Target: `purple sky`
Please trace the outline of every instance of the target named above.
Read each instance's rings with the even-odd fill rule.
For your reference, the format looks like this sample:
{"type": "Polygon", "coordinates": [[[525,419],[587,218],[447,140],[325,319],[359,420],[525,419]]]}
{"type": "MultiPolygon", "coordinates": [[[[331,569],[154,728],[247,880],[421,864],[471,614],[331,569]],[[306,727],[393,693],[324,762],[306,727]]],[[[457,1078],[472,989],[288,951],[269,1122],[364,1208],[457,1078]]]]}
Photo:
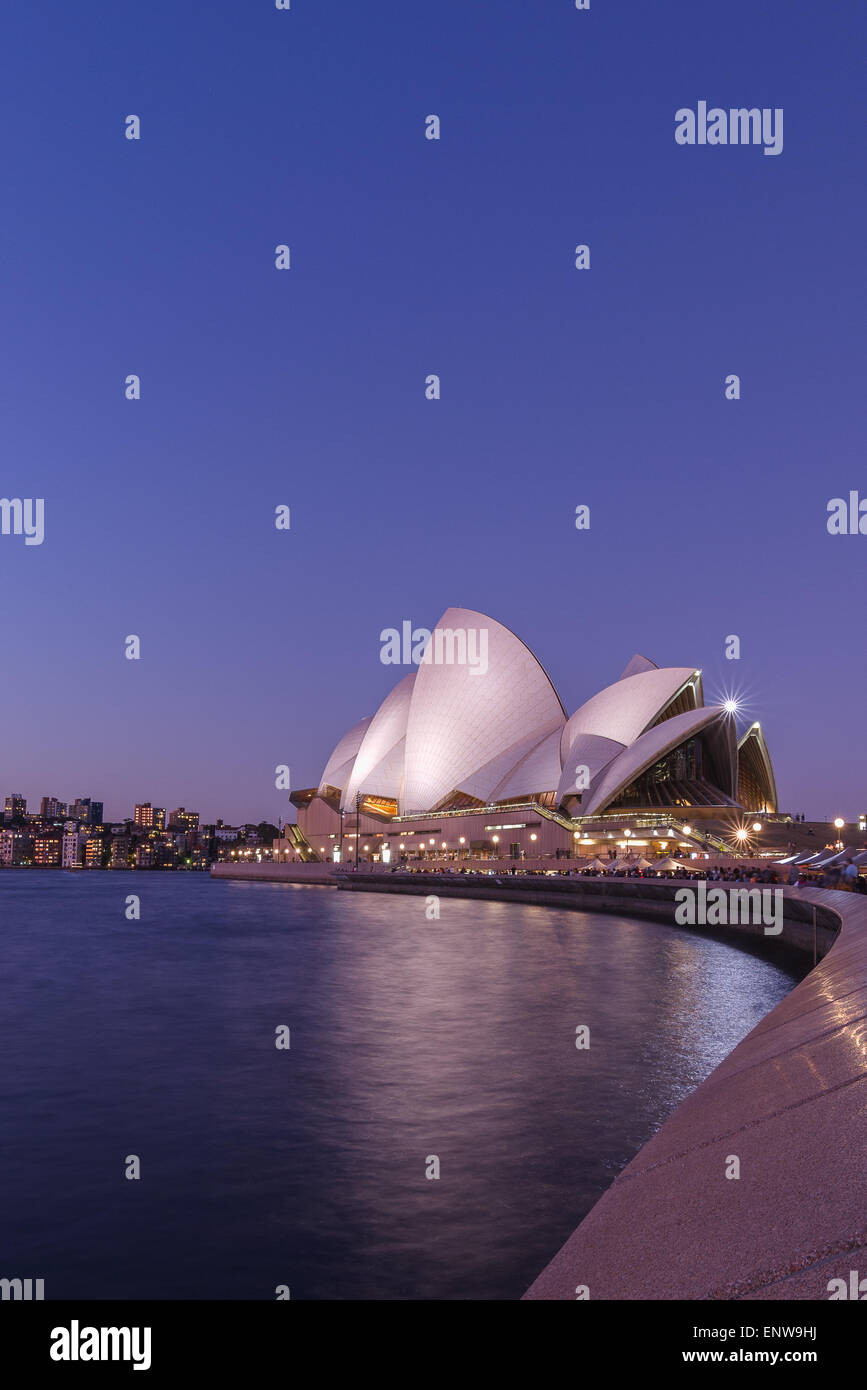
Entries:
{"type": "Polygon", "coordinates": [[[866,808],[864,594],[867,536],[829,536],[827,501],[867,487],[863,458],[865,189],[862,172],[864,7],[861,3],[697,6],[693,1],[528,5],[520,0],[296,4],[288,14],[255,4],[14,7],[4,19],[2,118],[3,496],[45,498],[45,543],[0,535],[4,722],[0,793],[103,798],[109,818],[129,814],[135,800],[197,808],[207,820],[295,816],[274,785],[274,765],[288,762],[295,787],[315,783],[334,742],[404,674],[379,662],[379,630],[408,620],[429,628],[449,604],[478,608],[510,626],[540,657],[570,712],[641,651],[659,663],[702,666],[708,700],[734,685],[766,730],[784,810],[852,817],[866,808]],[[784,149],[677,146],[674,111],[698,104],[784,108],[784,149]],[[573,269],[575,244],[591,245],[591,270],[573,269]],[[124,400],[126,374],[141,375],[142,400],[124,400]],[[291,245],[292,270],[274,269],[274,247],[291,245]],[[142,660],[124,660],[124,637],[141,636],[142,660]],[[591,505],[591,530],[574,530],[576,504],[591,505]],[[740,374],[742,399],[724,400],[726,374],[740,374]],[[742,660],[724,660],[726,635],[741,636],[742,660]],[[424,400],[428,373],[442,377],[442,400],[424,400]],[[141,141],[123,138],[128,113],[142,117],[141,141]],[[423,138],[429,113],[443,122],[440,142],[423,138]],[[275,530],[277,504],[291,506],[291,530],[275,530]]]}

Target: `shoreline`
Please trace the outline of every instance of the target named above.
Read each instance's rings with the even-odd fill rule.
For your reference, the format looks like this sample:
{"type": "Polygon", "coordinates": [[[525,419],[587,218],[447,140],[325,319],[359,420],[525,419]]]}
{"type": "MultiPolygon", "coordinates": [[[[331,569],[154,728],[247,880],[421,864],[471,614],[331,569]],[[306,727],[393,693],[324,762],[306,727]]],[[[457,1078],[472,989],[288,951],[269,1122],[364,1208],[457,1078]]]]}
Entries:
{"type": "MultiPolygon", "coordinates": [[[[783,931],[769,940],[814,956],[813,967],[688,1097],[624,1168],[523,1295],[524,1300],[825,1300],[831,1279],[845,1280],[867,1260],[867,1223],[861,1202],[861,1155],[867,1145],[867,1072],[863,1041],[867,1008],[867,900],[862,895],[826,889],[783,887],[783,931]]],[[[427,894],[527,903],[664,921],[674,928],[674,894],[685,880],[478,877],[428,874],[332,873],[317,882],[345,891],[427,894]]],[[[242,866],[246,881],[316,883],[318,878],[280,873],[289,866],[242,866]]],[[[746,924],[724,928],[726,939],[748,948],[763,928],[746,924]]]]}

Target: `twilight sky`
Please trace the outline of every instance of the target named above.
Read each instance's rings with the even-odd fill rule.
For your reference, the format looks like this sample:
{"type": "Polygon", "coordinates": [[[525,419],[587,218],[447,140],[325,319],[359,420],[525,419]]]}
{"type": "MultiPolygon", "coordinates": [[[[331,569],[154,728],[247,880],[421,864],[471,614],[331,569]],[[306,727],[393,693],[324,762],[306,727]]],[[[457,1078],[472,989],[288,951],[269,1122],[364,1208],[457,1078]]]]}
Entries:
{"type": "Polygon", "coordinates": [[[48,3],[6,7],[0,53],[4,208],[0,226],[0,313],[3,323],[1,496],[45,499],[45,543],[0,535],[1,635],[4,675],[0,794],[96,796],[114,819],[143,799],[233,821],[295,815],[274,784],[275,764],[289,763],[294,787],[314,784],[338,735],[375,707],[406,670],[380,664],[380,630],[408,620],[430,628],[450,604],[488,612],[525,639],[548,670],[568,711],[618,675],[636,649],[660,663],[702,667],[708,702],[736,687],[768,737],[783,809],[851,817],[866,809],[864,584],[867,536],[829,536],[827,502],[866,487],[865,452],[863,53],[867,16],[862,2],[594,0],[585,14],[567,0],[294,0],[287,14],[267,0],[150,0],[140,5],[48,3]],[[675,111],[709,105],[784,108],[784,151],[675,144],[675,111]],[[123,398],[127,374],[141,375],[142,400],[123,398]],[[574,269],[576,244],[591,245],[591,270],[574,269]],[[427,374],[441,375],[442,400],[425,400],[427,374]],[[126,634],[141,637],[141,661],[124,659],[126,634]],[[591,506],[590,531],[574,529],[576,504],[591,506]],[[277,244],[291,246],[291,271],[274,268],[277,244]],[[291,506],[291,530],[274,529],[274,508],[291,506]],[[727,374],[740,375],[742,399],[724,399],[727,374]],[[141,117],[141,141],[123,138],[128,114],[141,117]],[[724,659],[727,635],[741,637],[741,661],[724,659]],[[439,142],[423,138],[428,114],[442,120],[439,142]]]}

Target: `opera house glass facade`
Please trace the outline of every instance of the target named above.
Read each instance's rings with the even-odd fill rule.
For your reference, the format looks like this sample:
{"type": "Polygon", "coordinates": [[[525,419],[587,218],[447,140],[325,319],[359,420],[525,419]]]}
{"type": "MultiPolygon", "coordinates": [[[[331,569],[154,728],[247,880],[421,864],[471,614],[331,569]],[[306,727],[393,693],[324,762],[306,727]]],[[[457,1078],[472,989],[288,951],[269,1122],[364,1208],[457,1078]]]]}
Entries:
{"type": "Polygon", "coordinates": [[[592,857],[604,843],[625,834],[662,846],[666,839],[698,848],[722,844],[737,814],[774,814],[778,808],[772,765],[761,727],[755,722],[738,738],[734,714],[727,706],[705,706],[700,671],[690,666],[661,668],[644,656],[634,655],[620,676],[569,716],[544,668],[525,644],[500,622],[471,610],[450,608],[443,614],[424,649],[374,714],[360,719],[337,743],[316,786],[291,795],[298,812],[296,852],[303,858],[395,862],[419,859],[592,857]]]}

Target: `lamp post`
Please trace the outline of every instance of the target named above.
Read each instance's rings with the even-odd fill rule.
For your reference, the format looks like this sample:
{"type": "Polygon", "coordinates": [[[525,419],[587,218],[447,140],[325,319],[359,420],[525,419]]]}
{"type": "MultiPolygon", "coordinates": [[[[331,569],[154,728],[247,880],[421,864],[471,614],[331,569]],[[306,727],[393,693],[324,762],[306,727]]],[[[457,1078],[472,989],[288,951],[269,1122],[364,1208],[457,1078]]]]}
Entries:
{"type": "Polygon", "coordinates": [[[358,791],[355,798],[356,806],[356,835],[355,858],[355,868],[358,869],[359,859],[360,823],[360,808],[362,800],[362,792],[358,791]]]}
{"type": "Polygon", "coordinates": [[[842,849],[843,848],[842,833],[841,835],[842,830],[845,826],[845,820],[838,816],[834,821],[834,825],[838,833],[837,845],[842,849]]]}

